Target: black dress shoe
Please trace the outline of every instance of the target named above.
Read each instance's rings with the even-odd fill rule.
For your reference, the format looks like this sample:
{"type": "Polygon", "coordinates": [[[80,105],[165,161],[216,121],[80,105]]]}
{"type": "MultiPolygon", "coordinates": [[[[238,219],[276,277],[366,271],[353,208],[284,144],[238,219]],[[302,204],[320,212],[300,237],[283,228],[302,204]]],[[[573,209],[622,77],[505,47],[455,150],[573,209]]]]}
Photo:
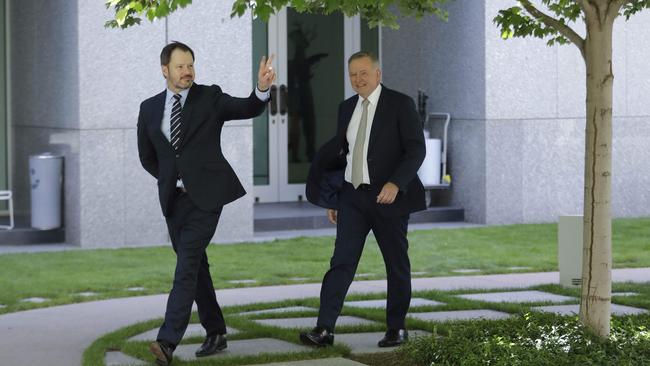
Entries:
{"type": "Polygon", "coordinates": [[[167,366],[171,364],[173,351],[172,347],[164,343],[165,342],[156,341],[151,343],[149,347],[150,352],[156,357],[156,364],[160,366],[167,366]]]}
{"type": "Polygon", "coordinates": [[[309,332],[300,332],[300,339],[303,344],[311,346],[324,347],[333,345],[334,336],[333,332],[330,331],[325,328],[317,326],[309,332]]]}
{"type": "Polygon", "coordinates": [[[408,333],[406,329],[389,329],[386,333],[384,337],[378,343],[378,347],[394,347],[398,346],[402,344],[408,340],[408,333]]]}
{"type": "Polygon", "coordinates": [[[226,334],[214,334],[216,335],[206,336],[206,337],[203,343],[195,353],[196,357],[203,357],[211,355],[223,350],[227,348],[227,341],[226,334]]]}

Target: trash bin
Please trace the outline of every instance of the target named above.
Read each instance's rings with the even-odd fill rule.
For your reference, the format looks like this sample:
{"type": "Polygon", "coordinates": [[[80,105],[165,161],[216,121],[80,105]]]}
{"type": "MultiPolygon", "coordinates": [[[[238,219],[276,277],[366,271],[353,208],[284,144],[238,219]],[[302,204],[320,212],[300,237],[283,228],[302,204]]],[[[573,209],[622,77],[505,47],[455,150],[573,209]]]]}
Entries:
{"type": "Polygon", "coordinates": [[[47,230],[61,227],[62,197],[63,163],[63,156],[47,153],[29,156],[29,164],[31,191],[31,226],[36,229],[47,230]]]}
{"type": "Polygon", "coordinates": [[[425,187],[430,186],[439,185],[441,182],[441,140],[439,139],[425,138],[426,155],[425,158],[417,173],[421,181],[425,187]]]}

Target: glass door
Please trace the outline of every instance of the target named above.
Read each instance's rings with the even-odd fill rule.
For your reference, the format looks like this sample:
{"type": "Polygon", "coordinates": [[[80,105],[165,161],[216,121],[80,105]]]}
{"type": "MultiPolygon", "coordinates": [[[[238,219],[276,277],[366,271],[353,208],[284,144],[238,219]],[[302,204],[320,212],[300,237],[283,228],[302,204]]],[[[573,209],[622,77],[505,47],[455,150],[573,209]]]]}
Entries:
{"type": "Polygon", "coordinates": [[[263,54],[274,54],[277,80],[271,91],[272,97],[267,114],[254,120],[254,178],[256,202],[288,202],[304,200],[304,187],[311,162],[315,152],[321,145],[334,136],[336,130],[338,104],[352,94],[347,75],[347,58],[366,42],[370,51],[378,50],[378,29],[370,30],[356,18],[345,18],[340,12],[327,15],[298,13],[291,8],[285,8],[271,18],[267,26],[263,21],[254,20],[253,25],[254,50],[253,54],[254,70],[263,54]]]}
{"type": "MultiPolygon", "coordinates": [[[[5,0],[0,0],[0,190],[8,190],[9,180],[8,160],[9,154],[7,116],[7,86],[6,69],[7,65],[6,48],[6,15],[5,0]]],[[[7,209],[6,201],[0,201],[0,212],[7,209]]]]}

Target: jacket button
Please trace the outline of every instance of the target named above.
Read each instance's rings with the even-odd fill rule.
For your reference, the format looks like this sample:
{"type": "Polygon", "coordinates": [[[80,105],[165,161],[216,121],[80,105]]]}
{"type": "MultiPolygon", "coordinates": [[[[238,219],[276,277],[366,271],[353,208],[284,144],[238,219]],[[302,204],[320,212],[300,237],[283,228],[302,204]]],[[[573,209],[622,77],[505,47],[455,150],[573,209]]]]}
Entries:
{"type": "Polygon", "coordinates": [[[367,159],[368,162],[372,162],[372,159],[370,158],[367,159]]]}
{"type": "Polygon", "coordinates": [[[175,157],[178,158],[180,157],[180,154],[176,154],[175,157]]]}

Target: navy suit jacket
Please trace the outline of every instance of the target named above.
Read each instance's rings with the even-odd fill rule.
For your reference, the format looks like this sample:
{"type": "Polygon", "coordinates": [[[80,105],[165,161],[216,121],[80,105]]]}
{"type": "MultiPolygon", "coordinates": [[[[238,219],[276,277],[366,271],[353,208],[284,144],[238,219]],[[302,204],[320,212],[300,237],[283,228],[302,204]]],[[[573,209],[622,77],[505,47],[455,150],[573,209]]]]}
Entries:
{"type": "Polygon", "coordinates": [[[198,208],[208,211],[218,210],[224,205],[241,197],[246,193],[239,180],[221,151],[221,133],[224,122],[228,120],[253,118],[264,111],[266,103],[258,99],[254,92],[247,98],[236,98],[222,92],[221,88],[215,85],[209,86],[193,84],[189,91],[181,113],[181,140],[178,152],[174,149],[161,130],[166,91],[149,98],[141,103],[137,127],[137,136],[139,156],[143,167],[157,179],[160,203],[164,216],[171,214],[172,202],[176,188],[177,176],[181,177],[190,199],[198,208]]]}
{"type": "MultiPolygon", "coordinates": [[[[378,195],[385,183],[392,182],[400,188],[394,204],[377,204],[381,213],[388,218],[426,209],[423,185],[417,176],[417,172],[424,159],[426,152],[422,127],[413,100],[408,96],[383,86],[373,120],[369,140],[367,159],[370,181],[373,190],[378,195]]],[[[339,104],[337,131],[336,136],[321,147],[313,159],[306,186],[306,196],[309,201],[318,206],[334,209],[338,209],[338,194],[344,181],[344,174],[347,163],[346,156],[349,150],[346,134],[349,123],[360,96],[356,95],[339,104]]]]}

